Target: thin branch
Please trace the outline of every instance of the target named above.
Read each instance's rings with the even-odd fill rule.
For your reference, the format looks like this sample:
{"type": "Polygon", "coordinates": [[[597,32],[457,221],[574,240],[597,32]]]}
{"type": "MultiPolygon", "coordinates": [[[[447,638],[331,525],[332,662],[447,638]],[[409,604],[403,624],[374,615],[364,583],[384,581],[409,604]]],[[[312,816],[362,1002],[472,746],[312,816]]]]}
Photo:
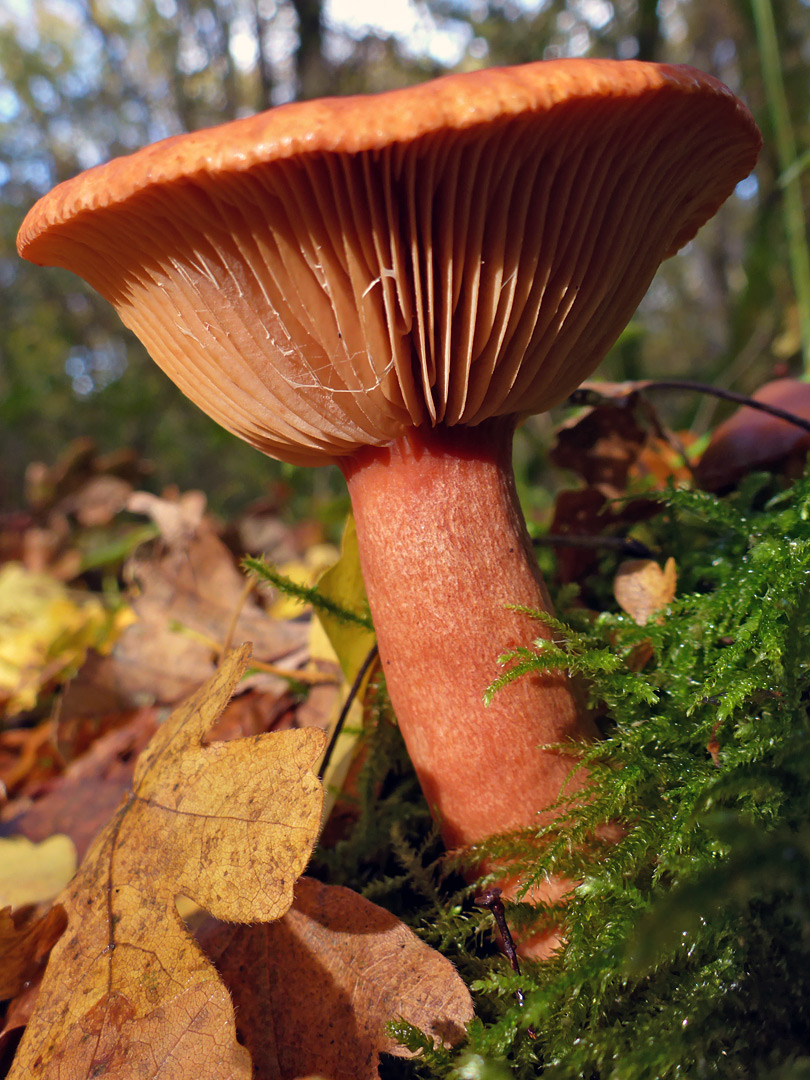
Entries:
{"type": "Polygon", "coordinates": [[[378,655],[378,646],[375,642],[360,667],[351,686],[325,751],[317,777],[322,781],[325,775],[333,753],[351,707],[358,694],[364,678],[372,664],[378,655]]]}
{"type": "Polygon", "coordinates": [[[634,558],[643,558],[650,559],[655,558],[655,554],[643,543],[632,538],[626,538],[596,535],[556,534],[545,534],[547,535],[532,538],[533,546],[549,546],[587,549],[598,548],[615,549],[619,554],[634,558]]]}

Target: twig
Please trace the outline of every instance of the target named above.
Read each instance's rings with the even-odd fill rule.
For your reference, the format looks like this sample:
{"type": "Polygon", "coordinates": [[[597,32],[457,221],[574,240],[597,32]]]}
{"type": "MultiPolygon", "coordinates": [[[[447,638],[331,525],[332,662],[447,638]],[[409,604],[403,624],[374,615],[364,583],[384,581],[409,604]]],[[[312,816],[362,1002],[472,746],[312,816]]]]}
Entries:
{"type": "Polygon", "coordinates": [[[626,388],[623,397],[603,392],[596,386],[585,384],[571,394],[568,400],[570,404],[590,406],[603,402],[611,403],[626,402],[632,395],[654,390],[676,390],[702,393],[767,413],[796,426],[810,433],[810,421],[778,407],[737,392],[692,380],[638,380],[616,385],[617,390],[626,388]]]}
{"type": "Polygon", "coordinates": [[[378,646],[375,642],[360,667],[350,688],[325,751],[318,774],[318,779],[323,780],[336,745],[351,706],[358,694],[364,678],[371,665],[378,655],[378,646]]]}
{"type": "Polygon", "coordinates": [[[233,610],[229,624],[227,628],[222,647],[222,654],[226,653],[230,648],[242,610],[255,584],[255,579],[247,578],[233,610]]]}
{"type": "MultiPolygon", "coordinates": [[[[475,897],[473,902],[477,906],[487,908],[492,914],[502,938],[504,950],[510,963],[511,968],[517,975],[521,975],[519,962],[513,939],[506,920],[504,906],[501,897],[501,889],[497,887],[491,887],[475,897]]],[[[515,993],[519,1006],[523,1007],[525,1000],[522,989],[518,988],[515,993]]],[[[530,1024],[526,1031],[530,1038],[535,1039],[537,1034],[530,1024]]]]}
{"type": "Polygon", "coordinates": [[[547,535],[532,538],[532,545],[537,546],[548,546],[578,548],[604,548],[613,549],[628,557],[650,559],[655,557],[655,553],[639,540],[597,535],[589,535],[545,534],[547,535]]]}
{"type": "Polygon", "coordinates": [[[810,433],[810,421],[796,415],[790,412],[740,393],[690,380],[657,380],[639,383],[638,389],[642,391],[665,389],[692,391],[706,394],[760,411],[765,412],[794,425],[810,433]]]}

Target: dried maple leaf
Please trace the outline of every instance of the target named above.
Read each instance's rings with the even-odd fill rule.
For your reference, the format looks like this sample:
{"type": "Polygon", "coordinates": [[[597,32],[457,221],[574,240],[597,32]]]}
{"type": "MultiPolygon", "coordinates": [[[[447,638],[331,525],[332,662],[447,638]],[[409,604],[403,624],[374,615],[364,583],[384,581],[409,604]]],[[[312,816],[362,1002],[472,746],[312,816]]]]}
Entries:
{"type": "Polygon", "coordinates": [[[68,916],[68,929],[54,948],[35,1009],[9,1074],[11,1080],[155,1077],[177,1080],[196,1074],[210,1080],[250,1080],[250,1055],[236,1041],[232,1003],[214,968],[190,936],[176,911],[176,895],[185,894],[218,918],[228,921],[277,920],[291,904],[293,885],[306,864],[320,824],[322,792],[312,770],[325,738],[317,729],[276,733],[251,739],[203,745],[204,736],[223,709],[250,657],[248,645],[232,653],[210,681],[171,715],[139,758],[130,794],[92,846],[76,878],[60,898],[68,916]]]}
{"type": "Polygon", "coordinates": [[[386,1022],[403,1018],[447,1044],[459,1042],[474,1014],[469,992],[450,961],[424,943],[396,917],[348,889],[301,878],[296,885],[294,905],[280,921],[263,926],[235,927],[211,922],[198,933],[207,953],[215,960],[235,1001],[240,1033],[254,1060],[254,1080],[289,1080],[310,1075],[328,1076],[333,1080],[377,1080],[380,1052],[411,1056],[385,1032],[386,1022]]]}

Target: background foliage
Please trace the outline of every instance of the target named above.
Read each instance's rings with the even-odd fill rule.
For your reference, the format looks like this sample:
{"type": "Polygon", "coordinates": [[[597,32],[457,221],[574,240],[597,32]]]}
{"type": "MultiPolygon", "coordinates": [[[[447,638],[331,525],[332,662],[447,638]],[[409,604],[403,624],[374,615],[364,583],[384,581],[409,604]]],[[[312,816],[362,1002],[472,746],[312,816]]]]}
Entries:
{"type": "MultiPolygon", "coordinates": [[[[410,12],[397,36],[363,22],[358,8],[313,0],[9,0],[0,22],[0,505],[17,505],[24,468],[32,459],[52,460],[72,436],[94,435],[104,450],[129,445],[157,462],[154,484],[198,485],[201,476],[216,505],[231,510],[290,472],[245,448],[186,403],[103,302],[71,275],[22,264],[13,248],[20,220],[37,197],[77,171],[167,135],[219,122],[298,97],[391,88],[455,70],[565,55],[595,55],[691,63],[720,77],[748,102],[765,134],[766,145],[757,171],[691,245],[662,269],[633,323],[603,369],[612,378],[694,374],[725,386],[748,391],[769,375],[776,363],[801,369],[801,325],[810,307],[803,210],[808,178],[802,155],[810,146],[810,9],[804,0],[555,0],[433,0],[390,7],[393,14],[410,12]],[[793,164],[787,187],[779,181],[793,164]]],[[[301,495],[327,495],[336,488],[328,474],[297,470],[293,484],[301,495]]],[[[702,431],[709,425],[714,404],[683,417],[702,431]]]]}

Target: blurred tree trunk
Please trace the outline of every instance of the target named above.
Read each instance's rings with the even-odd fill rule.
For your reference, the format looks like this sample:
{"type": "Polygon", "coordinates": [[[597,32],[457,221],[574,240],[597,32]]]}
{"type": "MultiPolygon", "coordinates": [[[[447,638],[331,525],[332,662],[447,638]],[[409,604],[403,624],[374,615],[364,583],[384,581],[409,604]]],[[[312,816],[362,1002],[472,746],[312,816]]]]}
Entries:
{"type": "Polygon", "coordinates": [[[658,0],[639,0],[638,9],[638,27],[637,31],[638,49],[637,59],[652,62],[659,60],[659,53],[662,41],[661,28],[658,12],[658,0]]]}
{"type": "Polygon", "coordinates": [[[322,0],[292,0],[298,19],[298,29],[299,41],[296,58],[297,68],[298,97],[304,99],[319,97],[334,92],[334,74],[323,53],[323,35],[322,0]]]}

